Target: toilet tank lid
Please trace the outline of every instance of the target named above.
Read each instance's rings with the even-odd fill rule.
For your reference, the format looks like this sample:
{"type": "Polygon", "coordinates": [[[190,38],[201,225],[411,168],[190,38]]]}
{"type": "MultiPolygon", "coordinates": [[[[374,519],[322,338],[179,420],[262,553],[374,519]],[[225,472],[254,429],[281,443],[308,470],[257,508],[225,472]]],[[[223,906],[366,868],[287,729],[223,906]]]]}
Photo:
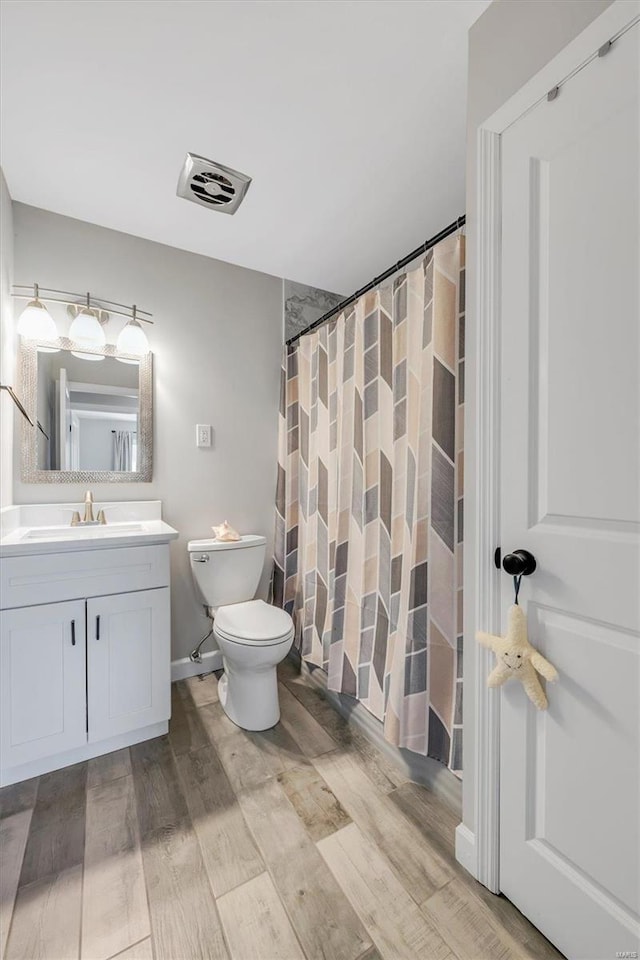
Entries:
{"type": "Polygon", "coordinates": [[[266,544],[266,539],[264,536],[252,535],[245,535],[238,541],[219,541],[214,539],[192,540],[188,542],[188,552],[210,552],[220,550],[229,550],[260,546],[266,544]]]}

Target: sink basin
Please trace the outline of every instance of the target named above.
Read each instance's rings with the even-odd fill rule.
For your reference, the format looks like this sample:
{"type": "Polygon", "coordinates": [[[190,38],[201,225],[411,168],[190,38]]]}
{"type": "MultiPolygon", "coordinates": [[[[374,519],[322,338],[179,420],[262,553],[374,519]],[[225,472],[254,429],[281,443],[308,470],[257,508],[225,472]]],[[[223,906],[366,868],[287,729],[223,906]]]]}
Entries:
{"type": "Polygon", "coordinates": [[[71,526],[70,522],[73,514],[83,515],[85,504],[81,502],[50,504],[26,504],[10,506],[0,511],[0,559],[11,557],[106,550],[122,547],[138,547],[165,544],[178,538],[178,532],[163,521],[160,501],[101,501],[93,510],[105,510],[107,524],[100,524],[71,526]]]}
{"type": "Polygon", "coordinates": [[[21,541],[48,539],[52,540],[69,539],[81,539],[102,538],[110,536],[121,536],[129,533],[144,532],[145,524],[132,522],[122,522],[103,525],[85,526],[50,526],[38,528],[31,528],[21,537],[21,541]]]}

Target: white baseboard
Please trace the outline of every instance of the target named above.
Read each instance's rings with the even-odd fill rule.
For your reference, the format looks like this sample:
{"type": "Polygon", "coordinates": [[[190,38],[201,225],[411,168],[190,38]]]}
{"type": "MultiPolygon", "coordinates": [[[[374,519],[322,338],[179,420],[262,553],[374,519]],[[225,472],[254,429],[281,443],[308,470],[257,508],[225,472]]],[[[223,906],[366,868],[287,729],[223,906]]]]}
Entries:
{"type": "Polygon", "coordinates": [[[477,861],[475,835],[465,824],[462,823],[457,826],[455,833],[455,852],[456,860],[477,880],[477,861]]]}
{"type": "Polygon", "coordinates": [[[222,669],[222,656],[219,650],[202,653],[202,663],[195,663],[188,657],[172,661],[171,666],[171,680],[172,682],[205,673],[211,672],[215,670],[222,669]]]}

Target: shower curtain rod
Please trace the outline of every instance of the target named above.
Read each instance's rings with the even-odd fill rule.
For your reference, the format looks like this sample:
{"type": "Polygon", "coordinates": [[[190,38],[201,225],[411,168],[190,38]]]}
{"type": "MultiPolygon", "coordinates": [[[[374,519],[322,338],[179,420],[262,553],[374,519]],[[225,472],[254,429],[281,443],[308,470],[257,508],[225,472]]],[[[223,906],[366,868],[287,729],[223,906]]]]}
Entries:
{"type": "Polygon", "coordinates": [[[374,288],[407,265],[416,258],[424,254],[431,248],[464,226],[466,221],[466,216],[462,215],[438,233],[386,270],[363,287],[347,298],[304,329],[287,340],[285,345],[290,346],[300,338],[326,322],[364,294],[374,288]]]}

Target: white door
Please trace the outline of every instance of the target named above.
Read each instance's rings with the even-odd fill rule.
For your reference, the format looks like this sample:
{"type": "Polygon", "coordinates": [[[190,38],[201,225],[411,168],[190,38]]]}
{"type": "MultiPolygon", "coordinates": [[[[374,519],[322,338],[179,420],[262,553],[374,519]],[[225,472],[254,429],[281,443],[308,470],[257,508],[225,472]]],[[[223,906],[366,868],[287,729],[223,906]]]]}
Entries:
{"type": "Polygon", "coordinates": [[[169,719],[170,713],[170,678],[169,587],[91,599],[87,601],[87,681],[89,742],[98,741],[169,719]]]}
{"type": "Polygon", "coordinates": [[[0,717],[0,751],[2,768],[12,767],[81,746],[86,742],[85,601],[72,601],[3,611],[1,615],[0,645],[1,698],[0,717]]]}
{"type": "Polygon", "coordinates": [[[59,454],[59,470],[71,470],[71,431],[72,427],[71,418],[71,405],[69,385],[66,369],[61,367],[58,385],[58,412],[59,434],[58,438],[59,454]]]}
{"type": "MultiPolygon", "coordinates": [[[[527,610],[531,640],[559,670],[559,682],[547,685],[549,711],[538,712],[513,680],[501,689],[500,886],[504,893],[570,958],[592,960],[638,955],[640,894],[639,779],[640,735],[640,612],[639,333],[640,25],[636,25],[563,85],[556,99],[541,102],[502,135],[502,395],[501,542],[503,553],[522,547],[535,554],[538,570],[522,584],[521,603],[527,610]]],[[[504,610],[513,602],[512,583],[505,573],[502,594],[504,610]]]]}

